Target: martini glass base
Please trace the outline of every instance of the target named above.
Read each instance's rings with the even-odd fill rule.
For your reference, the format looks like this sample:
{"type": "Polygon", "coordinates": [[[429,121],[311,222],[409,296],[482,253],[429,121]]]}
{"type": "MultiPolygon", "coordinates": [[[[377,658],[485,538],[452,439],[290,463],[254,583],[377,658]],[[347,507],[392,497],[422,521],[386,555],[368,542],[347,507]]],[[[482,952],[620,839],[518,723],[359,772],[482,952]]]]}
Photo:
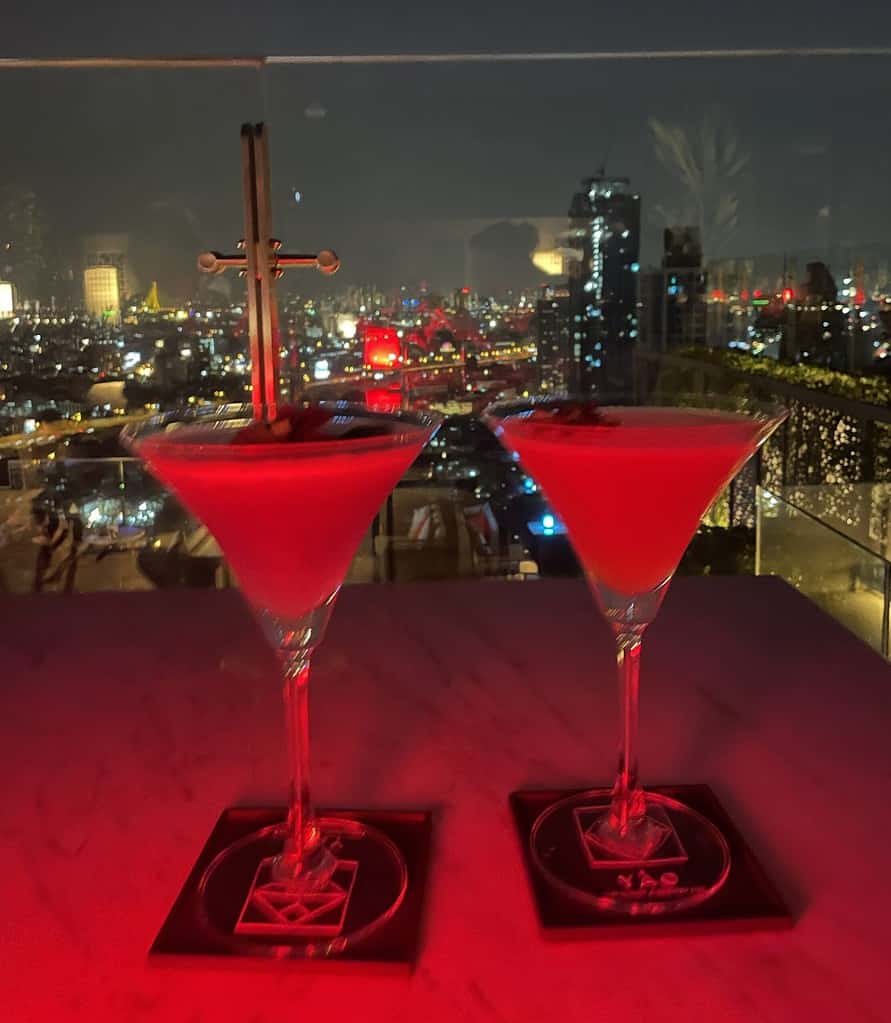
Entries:
{"type": "Polygon", "coordinates": [[[398,910],[407,889],[407,866],[396,845],[381,832],[367,823],[341,818],[321,817],[317,820],[326,862],[325,873],[308,879],[280,880],[275,869],[284,838],[280,825],[271,825],[241,838],[218,854],[209,865],[199,884],[200,908],[210,929],[216,929],[222,939],[263,939],[288,943],[292,958],[317,958],[339,953],[358,944],[386,924],[398,910]],[[235,927],[219,908],[227,893],[240,887],[247,871],[255,867],[235,927]]]}
{"type": "Polygon", "coordinates": [[[248,957],[280,960],[347,961],[379,966],[412,967],[417,954],[431,833],[430,814],[419,812],[375,812],[343,811],[324,813],[319,820],[324,841],[330,851],[333,867],[324,882],[306,886],[282,884],[275,875],[275,858],[281,850],[281,827],[286,812],[281,809],[232,808],[223,812],[150,951],[152,955],[248,957]]]}
{"type": "Polygon", "coordinates": [[[651,831],[663,837],[645,859],[635,859],[624,850],[605,847],[597,838],[611,794],[609,789],[578,791],[531,790],[512,793],[510,801],[539,918],[545,937],[613,937],[620,934],[680,934],[788,928],[793,922],[789,911],[712,791],[705,785],[658,787],[647,792],[651,831]]]}
{"type": "Polygon", "coordinates": [[[567,896],[602,910],[632,915],[673,913],[702,903],[720,889],[729,874],[730,854],[726,840],[714,824],[694,810],[669,797],[647,792],[647,815],[625,843],[608,828],[611,790],[595,790],[569,796],[547,808],[534,823],[530,837],[531,858],[548,883],[567,896]],[[570,819],[575,826],[574,842],[565,838],[570,819]]]}
{"type": "Polygon", "coordinates": [[[635,866],[645,861],[651,865],[657,860],[661,866],[671,862],[683,862],[684,852],[671,818],[661,803],[654,799],[648,801],[647,812],[643,819],[630,827],[625,835],[617,835],[612,825],[611,805],[601,797],[593,802],[574,807],[573,812],[586,858],[592,868],[635,866]]]}

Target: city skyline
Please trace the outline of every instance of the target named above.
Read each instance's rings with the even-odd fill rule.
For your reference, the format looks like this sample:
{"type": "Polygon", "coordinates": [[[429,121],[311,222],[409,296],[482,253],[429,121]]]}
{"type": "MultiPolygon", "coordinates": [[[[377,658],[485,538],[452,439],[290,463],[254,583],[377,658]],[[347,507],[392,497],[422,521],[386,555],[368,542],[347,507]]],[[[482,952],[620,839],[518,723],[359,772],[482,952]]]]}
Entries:
{"type": "Polygon", "coordinates": [[[885,748],[891,635],[891,105],[891,6],[806,0],[469,3],[154,0],[151,5],[49,0],[4,12],[0,60],[0,583],[9,790],[4,825],[6,1011],[15,1019],[304,1019],[455,1021],[820,1019],[870,1023],[888,1011],[871,812],[891,764],[885,748]]]}

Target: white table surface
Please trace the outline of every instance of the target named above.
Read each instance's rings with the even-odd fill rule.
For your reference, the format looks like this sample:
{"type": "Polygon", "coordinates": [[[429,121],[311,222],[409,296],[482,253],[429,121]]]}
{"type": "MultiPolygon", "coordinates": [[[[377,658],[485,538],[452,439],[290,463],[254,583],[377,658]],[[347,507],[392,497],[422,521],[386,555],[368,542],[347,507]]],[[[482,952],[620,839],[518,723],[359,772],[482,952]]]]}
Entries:
{"type": "Polygon", "coordinates": [[[888,797],[891,774],[891,671],[885,662],[783,583],[772,579],[678,580],[645,643],[642,683],[642,770],[652,782],[709,782],[799,916],[792,932],[548,944],[539,935],[506,801],[510,790],[527,785],[581,786],[612,781],[617,720],[610,640],[581,582],[430,584],[348,588],[343,594],[315,668],[313,706],[315,790],[322,805],[436,809],[435,849],[420,962],[413,976],[344,975],[281,964],[243,968],[151,965],[145,953],[223,806],[283,802],[286,776],[280,695],[273,659],[235,592],[184,592],[0,599],[0,908],[0,1019],[16,1023],[75,1020],[271,1023],[281,1021],[656,1021],[890,1021],[891,869],[888,797]]]}

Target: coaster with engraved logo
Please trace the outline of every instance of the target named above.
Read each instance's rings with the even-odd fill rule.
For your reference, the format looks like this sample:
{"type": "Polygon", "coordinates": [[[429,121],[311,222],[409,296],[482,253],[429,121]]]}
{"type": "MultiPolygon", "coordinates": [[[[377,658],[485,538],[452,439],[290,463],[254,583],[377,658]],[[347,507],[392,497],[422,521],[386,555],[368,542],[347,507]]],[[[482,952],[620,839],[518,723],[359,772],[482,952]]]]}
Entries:
{"type": "Polygon", "coordinates": [[[650,824],[648,849],[635,861],[610,849],[602,840],[597,826],[609,808],[610,790],[576,791],[530,790],[511,793],[510,802],[540,923],[546,937],[588,937],[642,934],[739,931],[788,928],[794,923],[789,910],[709,787],[702,784],[648,788],[650,824]],[[710,856],[693,844],[705,824],[722,836],[726,857],[718,843],[710,856]],[[696,827],[686,827],[691,810],[697,817],[696,827]],[[659,913],[662,902],[671,907],[669,912],[659,913]],[[621,912],[612,908],[620,901],[625,904],[621,912]],[[685,908],[677,909],[678,900],[686,900],[685,908]]]}

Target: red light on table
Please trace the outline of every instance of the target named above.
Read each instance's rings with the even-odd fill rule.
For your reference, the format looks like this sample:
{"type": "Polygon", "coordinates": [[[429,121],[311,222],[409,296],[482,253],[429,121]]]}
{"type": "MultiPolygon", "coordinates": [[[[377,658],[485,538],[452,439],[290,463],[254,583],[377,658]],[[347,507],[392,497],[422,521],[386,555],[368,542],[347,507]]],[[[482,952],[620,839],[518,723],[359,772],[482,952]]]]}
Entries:
{"type": "Polygon", "coordinates": [[[787,304],[794,300],[794,290],[788,287],[784,288],[782,294],[783,302],[787,304]]]}
{"type": "Polygon", "coordinates": [[[715,301],[724,301],[725,296],[723,290],[719,289],[714,289],[712,292],[712,299],[715,301]]]}
{"type": "Polygon", "coordinates": [[[365,365],[374,369],[390,369],[399,364],[401,360],[401,344],[395,328],[383,326],[370,325],[365,328],[364,335],[364,361],[365,365]]]}

